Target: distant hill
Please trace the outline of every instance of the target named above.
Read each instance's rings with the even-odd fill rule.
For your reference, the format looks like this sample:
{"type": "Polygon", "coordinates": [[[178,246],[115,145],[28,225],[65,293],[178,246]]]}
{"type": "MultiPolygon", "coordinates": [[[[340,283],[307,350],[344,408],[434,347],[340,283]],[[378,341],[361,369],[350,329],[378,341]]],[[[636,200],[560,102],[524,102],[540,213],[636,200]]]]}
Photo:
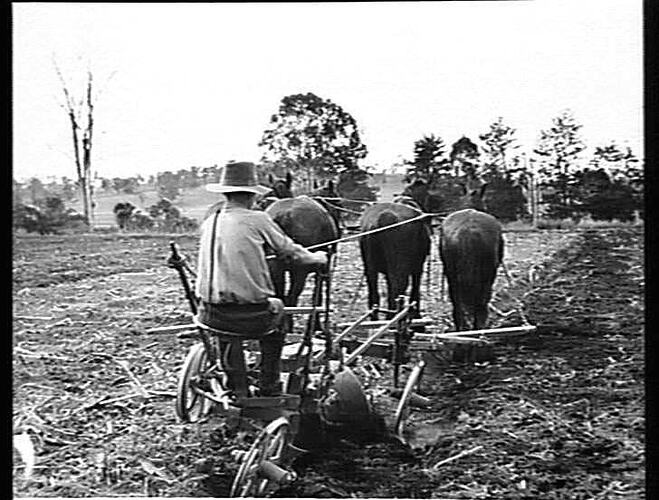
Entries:
{"type": "MultiPolygon", "coordinates": [[[[126,194],[100,193],[94,197],[96,203],[95,216],[95,222],[97,227],[107,227],[116,225],[113,209],[116,204],[122,202],[129,202],[146,212],[150,206],[156,203],[160,198],[155,189],[137,194],[126,194]]],[[[182,194],[173,201],[185,216],[195,218],[200,221],[209,206],[220,199],[221,195],[206,191],[203,186],[195,188],[182,190],[182,194]]],[[[372,179],[371,184],[380,188],[380,201],[390,201],[394,195],[403,191],[402,175],[391,175],[375,174],[372,179]]],[[[82,205],[80,201],[75,201],[68,205],[82,213],[82,205]]]]}

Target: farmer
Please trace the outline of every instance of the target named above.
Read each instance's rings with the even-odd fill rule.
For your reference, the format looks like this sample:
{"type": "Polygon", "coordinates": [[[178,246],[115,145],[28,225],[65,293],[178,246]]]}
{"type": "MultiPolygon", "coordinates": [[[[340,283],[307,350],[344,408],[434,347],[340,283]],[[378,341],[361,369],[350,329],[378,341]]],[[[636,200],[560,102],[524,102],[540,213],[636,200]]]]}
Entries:
{"type": "MultiPolygon", "coordinates": [[[[291,259],[302,264],[322,266],[327,265],[327,255],[323,252],[310,252],[289,238],[267,213],[251,209],[257,199],[270,190],[257,184],[255,165],[249,162],[231,162],[224,167],[220,182],[205,186],[208,191],[225,194],[227,202],[222,209],[209,217],[202,223],[196,287],[196,293],[200,300],[198,318],[200,322],[212,328],[239,333],[247,338],[259,338],[262,358],[259,384],[261,396],[275,396],[281,394],[280,370],[285,331],[280,327],[284,316],[284,304],[275,295],[266,259],[266,249],[273,251],[278,257],[291,259]]],[[[224,358],[231,360],[230,354],[224,358]]]]}

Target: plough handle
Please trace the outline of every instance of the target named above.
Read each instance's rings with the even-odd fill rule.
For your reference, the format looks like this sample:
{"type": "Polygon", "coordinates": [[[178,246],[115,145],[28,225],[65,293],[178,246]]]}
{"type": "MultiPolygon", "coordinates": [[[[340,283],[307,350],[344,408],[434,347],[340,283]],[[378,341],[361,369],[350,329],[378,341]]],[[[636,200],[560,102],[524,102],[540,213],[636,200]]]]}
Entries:
{"type": "Polygon", "coordinates": [[[193,314],[196,315],[198,308],[198,303],[197,299],[192,291],[185,269],[185,259],[179,252],[175,242],[171,240],[170,245],[171,253],[167,261],[167,265],[177,270],[185,292],[185,295],[188,301],[193,314]]]}

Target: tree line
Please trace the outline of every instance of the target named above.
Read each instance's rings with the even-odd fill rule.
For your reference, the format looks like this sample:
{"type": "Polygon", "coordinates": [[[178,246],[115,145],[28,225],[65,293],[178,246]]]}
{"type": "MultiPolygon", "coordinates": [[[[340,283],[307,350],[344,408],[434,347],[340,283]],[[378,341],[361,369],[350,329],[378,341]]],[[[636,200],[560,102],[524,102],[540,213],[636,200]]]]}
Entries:
{"type": "MultiPolygon", "coordinates": [[[[488,184],[486,204],[488,211],[506,221],[529,217],[528,207],[539,207],[545,216],[558,218],[590,216],[594,219],[631,219],[635,210],[642,213],[643,172],[640,162],[629,147],[621,147],[613,141],[596,147],[590,162],[583,167],[581,156],[586,146],[579,134],[582,125],[578,124],[571,111],[565,110],[552,120],[550,126],[541,132],[536,146],[528,157],[520,152],[515,130],[500,117],[491,123],[488,130],[478,136],[480,146],[467,136],[461,137],[448,148],[439,133],[426,135],[413,143],[413,158],[407,161],[406,181],[419,177],[449,190],[465,180],[476,180],[488,184]],[[535,203],[528,204],[530,194],[535,203]]],[[[265,180],[268,174],[281,175],[291,171],[299,181],[302,193],[311,191],[316,182],[334,178],[363,187],[363,178],[369,167],[359,166],[367,154],[356,120],[338,104],[309,92],[284,96],[258,143],[264,153],[259,163],[259,175],[265,180]]],[[[66,100],[63,106],[71,121],[78,178],[74,181],[65,177],[46,185],[34,177],[24,184],[14,181],[14,204],[29,200],[36,206],[53,196],[69,201],[82,195],[85,220],[93,219],[94,197],[99,191],[137,195],[146,190],[156,190],[163,199],[175,200],[184,188],[194,188],[219,179],[219,165],[193,167],[156,173],[145,178],[139,175],[127,178],[97,178],[91,167],[91,145],[94,103],[91,72],[88,75],[85,99],[74,100],[61,77],[66,100]],[[79,101],[81,109],[74,108],[79,101]]]]}
{"type": "Polygon", "coordinates": [[[407,162],[406,182],[419,177],[437,185],[444,184],[449,192],[452,185],[477,180],[487,184],[485,204],[488,211],[504,221],[511,221],[530,217],[529,206],[539,209],[545,217],[559,219],[572,218],[578,220],[588,215],[594,220],[632,220],[636,211],[643,217],[643,168],[640,161],[629,147],[621,147],[615,141],[596,147],[589,162],[584,166],[580,154],[587,148],[579,133],[581,128],[570,110],[565,110],[552,120],[550,127],[541,131],[537,145],[530,156],[520,151],[515,129],[508,125],[499,117],[489,125],[489,130],[479,135],[480,147],[465,135],[453,143],[448,151],[442,138],[433,134],[426,135],[414,143],[413,160],[407,162]],[[537,198],[529,201],[529,196],[537,198]]]}

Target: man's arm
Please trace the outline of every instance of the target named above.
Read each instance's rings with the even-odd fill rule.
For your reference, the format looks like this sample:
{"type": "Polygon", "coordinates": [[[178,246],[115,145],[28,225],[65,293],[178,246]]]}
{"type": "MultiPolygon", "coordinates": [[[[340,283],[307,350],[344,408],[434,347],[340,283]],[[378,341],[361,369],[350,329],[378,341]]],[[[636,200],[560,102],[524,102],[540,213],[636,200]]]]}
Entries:
{"type": "Polygon", "coordinates": [[[316,265],[327,265],[327,254],[321,251],[311,252],[295,242],[287,235],[283,231],[274,221],[269,214],[264,213],[260,229],[268,245],[274,250],[278,257],[291,258],[292,260],[301,264],[316,265]]]}

